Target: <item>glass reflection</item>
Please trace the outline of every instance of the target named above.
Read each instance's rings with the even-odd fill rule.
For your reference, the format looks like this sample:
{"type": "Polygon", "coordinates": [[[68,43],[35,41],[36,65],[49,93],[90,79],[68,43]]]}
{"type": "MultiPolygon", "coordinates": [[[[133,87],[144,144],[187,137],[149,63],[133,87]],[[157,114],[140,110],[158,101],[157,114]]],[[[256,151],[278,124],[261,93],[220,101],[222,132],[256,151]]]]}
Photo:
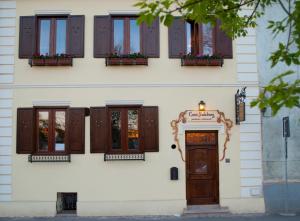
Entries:
{"type": "Polygon", "coordinates": [[[66,20],[64,19],[59,19],[61,20],[56,20],[56,54],[66,54],[66,20]]]}
{"type": "Polygon", "coordinates": [[[213,43],[212,34],[213,32],[211,24],[207,23],[209,24],[202,24],[203,41],[203,55],[213,55],[213,43]]]}
{"type": "Polygon", "coordinates": [[[124,52],[124,20],[116,19],[114,21],[114,53],[121,54],[125,53],[124,52]]]}
{"type": "Polygon", "coordinates": [[[47,151],[48,150],[49,126],[49,112],[45,111],[39,111],[38,113],[39,131],[39,150],[43,151],[47,151]]]}
{"type": "Polygon", "coordinates": [[[45,55],[50,53],[50,27],[51,21],[49,20],[41,20],[40,23],[40,44],[39,42],[40,53],[41,55],[45,55]]]}
{"type": "Polygon", "coordinates": [[[191,53],[192,52],[192,48],[191,33],[192,27],[191,23],[186,22],[186,50],[187,54],[191,53]]]}
{"type": "Polygon", "coordinates": [[[112,149],[120,149],[121,147],[121,112],[119,111],[112,111],[111,114],[111,125],[112,143],[112,149]]]}
{"type": "Polygon", "coordinates": [[[139,145],[139,141],[138,120],[138,111],[136,110],[128,110],[128,149],[138,149],[139,145]]]}
{"type": "Polygon", "coordinates": [[[63,111],[56,111],[55,114],[55,151],[64,151],[65,149],[65,145],[64,141],[65,137],[65,112],[63,111]]]}
{"type": "Polygon", "coordinates": [[[131,19],[130,22],[130,53],[139,53],[140,51],[140,30],[139,32],[140,27],[137,25],[136,20],[137,19],[131,19]]]}

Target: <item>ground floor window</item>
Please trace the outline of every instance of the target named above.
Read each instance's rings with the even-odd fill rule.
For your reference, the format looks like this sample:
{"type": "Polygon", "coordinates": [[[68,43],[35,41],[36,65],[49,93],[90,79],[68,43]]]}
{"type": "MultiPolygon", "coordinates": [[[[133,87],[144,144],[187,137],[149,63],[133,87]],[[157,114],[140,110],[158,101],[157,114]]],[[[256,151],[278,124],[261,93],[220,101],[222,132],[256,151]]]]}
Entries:
{"type": "Polygon", "coordinates": [[[57,193],[57,212],[58,214],[75,213],[76,215],[77,205],[77,193],[57,193]]]}

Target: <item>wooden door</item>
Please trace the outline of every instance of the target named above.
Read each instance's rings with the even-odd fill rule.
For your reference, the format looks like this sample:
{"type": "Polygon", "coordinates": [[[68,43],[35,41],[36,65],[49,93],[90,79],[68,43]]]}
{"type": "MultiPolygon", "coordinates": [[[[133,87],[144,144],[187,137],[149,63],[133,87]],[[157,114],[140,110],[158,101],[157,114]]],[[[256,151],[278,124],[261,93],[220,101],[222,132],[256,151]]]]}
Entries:
{"type": "Polygon", "coordinates": [[[219,189],[218,156],[218,135],[217,131],[186,131],[186,183],[187,203],[188,205],[209,204],[219,204],[219,189]]]}

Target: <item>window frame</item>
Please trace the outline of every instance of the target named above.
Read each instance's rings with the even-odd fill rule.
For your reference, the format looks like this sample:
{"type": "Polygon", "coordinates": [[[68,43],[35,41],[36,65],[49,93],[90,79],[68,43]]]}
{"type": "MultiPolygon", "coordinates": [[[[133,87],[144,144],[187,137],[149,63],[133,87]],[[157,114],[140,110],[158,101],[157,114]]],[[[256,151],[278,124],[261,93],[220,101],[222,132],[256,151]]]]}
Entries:
{"type": "MultiPolygon", "coordinates": [[[[135,20],[139,17],[136,15],[117,15],[115,16],[111,16],[111,53],[113,54],[115,53],[114,48],[114,20],[124,20],[124,31],[123,36],[124,34],[123,44],[124,52],[121,54],[119,55],[124,55],[133,54],[131,53],[130,52],[130,20],[135,20]]],[[[143,33],[142,25],[139,25],[140,44],[140,51],[137,53],[143,54],[144,50],[143,49],[143,42],[142,35],[143,37],[142,31],[143,33]]]]}
{"type": "Polygon", "coordinates": [[[66,22],[66,49],[64,54],[68,54],[69,50],[68,46],[69,44],[69,37],[68,30],[69,28],[68,15],[43,15],[35,17],[37,18],[37,29],[36,52],[37,54],[41,54],[40,51],[40,46],[41,26],[41,21],[44,20],[50,20],[50,29],[49,48],[49,52],[48,56],[54,56],[57,54],[56,51],[56,40],[57,24],[56,20],[65,20],[66,22]]]}
{"type": "Polygon", "coordinates": [[[36,146],[34,154],[45,155],[64,155],[69,153],[67,141],[68,137],[67,135],[68,133],[68,107],[35,107],[35,127],[36,125],[35,133],[36,139],[35,137],[36,143],[35,147],[36,146]],[[65,113],[65,130],[64,147],[64,151],[55,151],[55,112],[57,112],[58,111],[64,111],[65,113]],[[42,111],[46,112],[46,110],[49,114],[49,122],[48,131],[49,129],[48,136],[48,150],[46,151],[41,151],[39,147],[39,112],[44,112],[42,111]]]}
{"type": "MultiPolygon", "coordinates": [[[[184,44],[186,52],[187,50],[187,29],[186,25],[189,24],[191,25],[191,54],[194,55],[198,55],[203,56],[203,30],[202,25],[204,24],[200,24],[193,21],[185,21],[185,27],[184,44]]],[[[216,26],[213,26],[212,29],[212,51],[213,51],[212,55],[214,55],[216,52],[216,26]]]]}
{"type": "Polygon", "coordinates": [[[142,109],[142,105],[110,105],[106,106],[107,110],[108,134],[108,144],[107,153],[112,154],[129,154],[144,153],[143,136],[142,117],[143,113],[142,109]],[[128,110],[137,110],[138,112],[138,125],[139,139],[138,137],[139,147],[136,149],[129,149],[128,146],[128,110]],[[111,113],[113,110],[117,110],[121,112],[121,145],[120,149],[114,149],[112,148],[112,144],[111,117],[111,113]]]}

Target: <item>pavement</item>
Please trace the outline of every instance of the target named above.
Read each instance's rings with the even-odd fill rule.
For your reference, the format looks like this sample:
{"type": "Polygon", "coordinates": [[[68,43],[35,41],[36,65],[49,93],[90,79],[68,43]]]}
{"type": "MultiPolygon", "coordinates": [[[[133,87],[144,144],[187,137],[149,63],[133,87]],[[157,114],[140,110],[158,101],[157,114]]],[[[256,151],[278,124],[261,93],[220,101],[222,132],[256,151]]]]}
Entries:
{"type": "Polygon", "coordinates": [[[132,217],[89,217],[67,216],[45,217],[25,218],[27,217],[19,218],[0,218],[0,221],[74,221],[131,221],[300,221],[300,213],[296,216],[292,216],[270,215],[265,215],[259,214],[255,215],[251,214],[252,215],[238,215],[216,216],[189,217],[163,216],[143,217],[138,216],[132,217]]]}

